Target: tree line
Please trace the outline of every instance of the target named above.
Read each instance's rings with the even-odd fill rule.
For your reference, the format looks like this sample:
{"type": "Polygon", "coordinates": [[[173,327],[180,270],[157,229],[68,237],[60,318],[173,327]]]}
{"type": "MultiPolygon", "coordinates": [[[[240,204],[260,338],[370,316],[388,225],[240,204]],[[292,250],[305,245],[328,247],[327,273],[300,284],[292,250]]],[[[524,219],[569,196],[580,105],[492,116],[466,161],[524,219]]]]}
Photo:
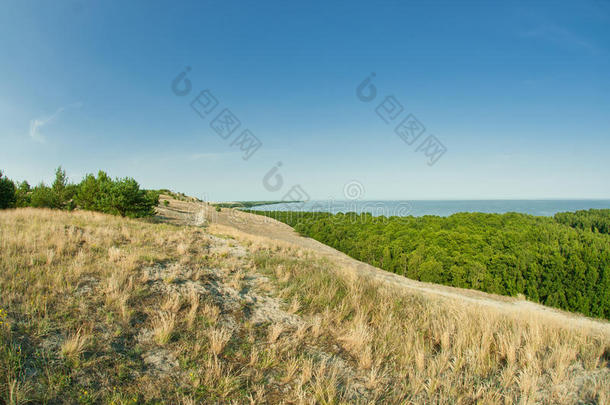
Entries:
{"type": "Polygon", "coordinates": [[[57,167],[55,174],[55,179],[49,187],[42,182],[32,188],[27,181],[15,182],[5,176],[0,171],[0,209],[24,207],[42,207],[67,210],[80,209],[97,211],[127,217],[146,217],[154,215],[159,199],[159,191],[141,189],[137,181],[129,177],[112,179],[103,171],[99,171],[97,175],[88,174],[78,183],[70,183],[64,169],[57,167]]]}
{"type": "Polygon", "coordinates": [[[554,218],[512,213],[502,214],[460,213],[445,217],[432,216],[414,217],[375,217],[369,214],[339,214],[277,211],[255,212],[275,218],[293,227],[298,232],[335,248],[357,259],[381,268],[413,279],[511,296],[522,294],[532,301],[596,317],[610,319],[610,236],[601,224],[609,224],[610,210],[591,210],[586,213],[559,214],[554,218]]]}
{"type": "Polygon", "coordinates": [[[588,210],[581,210],[573,212],[568,212],[558,213],[554,216],[557,221],[568,226],[579,229],[606,234],[610,234],[610,209],[592,209],[588,210]]]}

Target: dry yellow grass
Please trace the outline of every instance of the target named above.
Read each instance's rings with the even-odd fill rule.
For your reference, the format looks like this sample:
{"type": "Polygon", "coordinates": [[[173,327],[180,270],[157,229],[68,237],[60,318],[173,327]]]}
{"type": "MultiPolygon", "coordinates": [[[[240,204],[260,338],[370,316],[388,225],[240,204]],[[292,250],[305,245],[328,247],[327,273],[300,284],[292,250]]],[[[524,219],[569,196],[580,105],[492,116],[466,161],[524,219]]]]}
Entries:
{"type": "Polygon", "coordinates": [[[78,360],[81,355],[84,351],[88,343],[90,338],[88,334],[83,332],[81,328],[78,331],[70,336],[62,343],[61,348],[61,352],[64,357],[74,360],[78,360]]]}
{"type": "Polygon", "coordinates": [[[0,402],[128,403],[154,401],[169,403],[554,403],[606,403],[610,394],[610,337],[596,329],[576,328],[532,312],[508,312],[466,301],[432,298],[421,294],[401,292],[357,277],[308,251],[226,227],[180,227],[118,218],[96,213],[25,209],[0,212],[0,402]]]}
{"type": "Polygon", "coordinates": [[[213,354],[217,356],[221,354],[225,347],[231,337],[231,333],[227,330],[222,328],[216,329],[211,329],[208,334],[210,348],[213,354]]]}
{"type": "Polygon", "coordinates": [[[163,345],[167,344],[171,339],[174,333],[175,328],[176,320],[175,314],[162,311],[153,314],[152,326],[153,334],[155,339],[158,344],[163,345]]]}

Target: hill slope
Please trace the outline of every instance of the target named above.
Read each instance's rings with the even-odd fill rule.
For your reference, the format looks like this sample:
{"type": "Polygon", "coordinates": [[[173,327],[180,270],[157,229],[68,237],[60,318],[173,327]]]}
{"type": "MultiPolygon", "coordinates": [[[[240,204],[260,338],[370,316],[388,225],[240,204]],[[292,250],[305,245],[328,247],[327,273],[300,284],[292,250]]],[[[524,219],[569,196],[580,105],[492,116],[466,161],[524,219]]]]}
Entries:
{"type": "Polygon", "coordinates": [[[258,211],[257,214],[266,215],[292,226],[295,230],[367,263],[413,279],[509,296],[525,295],[529,300],[589,316],[610,319],[610,236],[585,230],[574,229],[551,218],[514,213],[499,214],[465,213],[455,214],[448,217],[429,216],[419,217],[374,217],[369,214],[338,214],[303,212],[258,211]]]}
{"type": "Polygon", "coordinates": [[[225,231],[237,232],[238,235],[248,235],[252,237],[262,236],[267,240],[288,244],[312,251],[318,256],[326,258],[336,265],[336,268],[348,275],[364,278],[400,292],[424,294],[436,299],[456,299],[462,302],[477,304],[494,308],[508,314],[531,313],[561,322],[567,327],[576,328],[590,328],[610,336],[610,322],[602,320],[597,320],[516,298],[486,293],[470,289],[457,288],[433,283],[421,282],[391,273],[357,260],[337,250],[311,238],[301,236],[289,226],[273,219],[236,210],[223,209],[221,213],[215,211],[205,204],[184,203],[178,201],[172,203],[170,207],[159,208],[160,216],[166,221],[181,225],[207,223],[222,226],[225,231]]]}
{"type": "Polygon", "coordinates": [[[610,394],[609,352],[610,338],[607,324],[486,294],[414,282],[359,263],[319,243],[296,235],[289,227],[228,209],[218,213],[204,204],[171,200],[168,207],[158,208],[162,223],[149,223],[86,212],[71,213],[29,209],[0,212],[0,306],[2,310],[0,330],[0,396],[7,402],[133,403],[150,401],[193,403],[201,402],[320,403],[384,401],[388,403],[452,401],[473,402],[605,402],[610,394]]]}

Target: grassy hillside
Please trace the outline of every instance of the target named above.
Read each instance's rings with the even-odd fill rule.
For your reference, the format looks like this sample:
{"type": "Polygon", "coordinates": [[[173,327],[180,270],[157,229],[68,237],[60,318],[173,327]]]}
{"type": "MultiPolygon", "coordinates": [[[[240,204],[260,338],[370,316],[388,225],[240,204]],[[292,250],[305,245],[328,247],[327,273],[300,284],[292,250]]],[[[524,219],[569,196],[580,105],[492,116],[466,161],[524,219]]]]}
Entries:
{"type": "Polygon", "coordinates": [[[414,217],[374,217],[369,214],[338,214],[295,212],[271,212],[262,213],[293,226],[298,232],[331,246],[359,260],[412,279],[512,296],[522,294],[532,301],[592,316],[610,319],[610,235],[591,232],[587,226],[587,230],[574,229],[551,218],[512,213],[504,214],[460,213],[446,218],[434,216],[414,217]]]}
{"type": "Polygon", "coordinates": [[[421,296],[389,291],[339,271],[334,264],[316,258],[309,252],[218,226],[205,228],[172,226],[90,212],[68,212],[26,208],[0,212],[0,400],[9,403],[254,403],[463,403],[579,403],[605,403],[610,397],[610,337],[524,314],[504,315],[494,310],[452,300],[434,300],[421,296]]]}

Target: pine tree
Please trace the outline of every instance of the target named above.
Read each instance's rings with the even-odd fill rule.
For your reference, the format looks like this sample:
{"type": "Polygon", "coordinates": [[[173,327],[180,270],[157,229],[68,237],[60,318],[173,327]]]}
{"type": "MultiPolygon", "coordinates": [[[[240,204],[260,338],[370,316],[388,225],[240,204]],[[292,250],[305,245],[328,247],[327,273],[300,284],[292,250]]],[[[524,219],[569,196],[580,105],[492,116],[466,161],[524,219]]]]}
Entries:
{"type": "Polygon", "coordinates": [[[11,208],[15,206],[16,200],[16,188],[14,182],[3,175],[0,170],[0,209],[11,208]]]}

